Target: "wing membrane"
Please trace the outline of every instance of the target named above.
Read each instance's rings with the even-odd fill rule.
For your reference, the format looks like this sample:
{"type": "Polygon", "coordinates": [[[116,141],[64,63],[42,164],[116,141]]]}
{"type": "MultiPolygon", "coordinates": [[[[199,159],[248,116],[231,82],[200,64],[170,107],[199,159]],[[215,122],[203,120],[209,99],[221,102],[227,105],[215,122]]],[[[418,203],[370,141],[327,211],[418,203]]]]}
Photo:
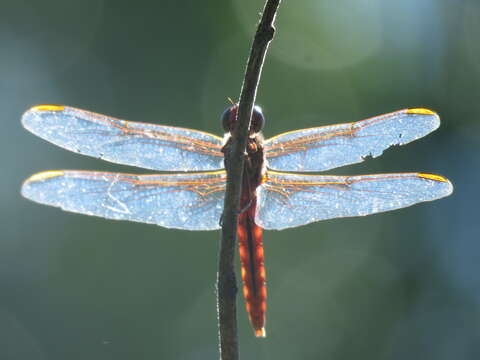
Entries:
{"type": "Polygon", "coordinates": [[[25,128],[40,137],[59,146],[72,151],[117,163],[162,171],[197,171],[214,170],[223,168],[222,138],[203,132],[189,129],[135,122],[130,122],[66,106],[48,105],[42,105],[31,108],[22,116],[22,123],[25,128]]]}
{"type": "Polygon", "coordinates": [[[342,217],[361,216],[406,207],[420,202],[429,201],[448,196],[453,190],[452,184],[446,179],[438,175],[415,173],[382,174],[357,176],[335,176],[305,175],[273,172],[269,171],[264,184],[262,184],[258,193],[259,203],[256,218],[256,222],[265,229],[281,229],[298,226],[321,220],[342,217]]]}
{"type": "Polygon", "coordinates": [[[265,149],[269,168],[277,170],[300,171],[322,171],[362,161],[369,156],[376,157],[382,154],[384,150],[393,145],[403,145],[424,136],[438,128],[440,122],[437,114],[427,109],[405,109],[398,111],[356,122],[300,130],[284,133],[269,139],[265,143],[265,149]]]}
{"type": "Polygon", "coordinates": [[[113,219],[124,220],[156,224],[168,228],[174,228],[190,230],[212,230],[220,228],[219,222],[223,209],[223,201],[226,177],[224,171],[213,172],[163,175],[137,175],[117,173],[78,171],[50,171],[34,175],[25,181],[22,187],[22,195],[37,202],[62,208],[63,210],[113,219]]]}

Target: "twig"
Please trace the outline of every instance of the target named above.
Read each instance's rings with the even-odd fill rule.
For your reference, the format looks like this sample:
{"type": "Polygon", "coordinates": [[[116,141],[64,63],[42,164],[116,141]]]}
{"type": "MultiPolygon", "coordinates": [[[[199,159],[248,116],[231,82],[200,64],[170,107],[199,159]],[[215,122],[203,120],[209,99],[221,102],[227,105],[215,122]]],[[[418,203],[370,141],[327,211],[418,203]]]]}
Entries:
{"type": "Polygon", "coordinates": [[[220,351],[220,359],[225,360],[235,360],[239,359],[236,311],[236,301],[237,287],[234,269],[234,259],[239,206],[240,200],[242,179],[244,164],[244,157],[251,117],[263,63],[268,46],[274,35],[274,29],[273,24],[280,0],[267,0],[264,8],[262,17],[253,41],[242,87],[240,98],[236,125],[232,136],[233,140],[230,153],[224,155],[229,157],[227,172],[227,182],[225,195],[224,210],[222,220],[222,238],[220,246],[217,285],[220,351]]]}

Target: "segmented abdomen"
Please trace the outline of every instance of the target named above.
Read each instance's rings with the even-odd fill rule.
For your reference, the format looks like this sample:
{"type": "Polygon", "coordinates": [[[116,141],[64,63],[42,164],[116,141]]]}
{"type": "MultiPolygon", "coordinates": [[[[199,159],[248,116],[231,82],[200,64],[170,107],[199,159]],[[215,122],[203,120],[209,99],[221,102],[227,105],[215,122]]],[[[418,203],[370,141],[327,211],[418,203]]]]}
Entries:
{"type": "Polygon", "coordinates": [[[249,203],[249,207],[239,215],[237,235],[238,235],[239,246],[241,265],[241,272],[243,283],[243,291],[246,303],[247,312],[257,337],[265,337],[265,319],[267,290],[266,287],[266,276],[264,264],[264,257],[262,237],[262,228],[255,223],[254,220],[256,205],[256,197],[249,203]]]}

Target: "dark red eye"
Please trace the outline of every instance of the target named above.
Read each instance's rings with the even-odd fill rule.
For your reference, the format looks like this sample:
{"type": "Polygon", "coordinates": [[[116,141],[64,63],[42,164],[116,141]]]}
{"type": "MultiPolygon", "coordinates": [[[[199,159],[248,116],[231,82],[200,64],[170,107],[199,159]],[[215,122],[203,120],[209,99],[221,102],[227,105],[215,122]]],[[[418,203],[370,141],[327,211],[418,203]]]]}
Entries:
{"type": "MultiPolygon", "coordinates": [[[[234,125],[236,120],[238,105],[233,105],[225,110],[221,116],[222,126],[225,132],[229,132],[233,131],[234,125]]],[[[255,105],[253,109],[251,122],[249,134],[254,134],[260,132],[263,128],[265,123],[265,119],[263,115],[262,111],[260,107],[255,105]]]]}
{"type": "Polygon", "coordinates": [[[260,132],[263,128],[265,124],[265,120],[264,116],[260,107],[255,105],[252,114],[252,118],[250,128],[250,133],[256,133],[260,132]]]}
{"type": "Polygon", "coordinates": [[[233,129],[235,121],[236,121],[237,105],[233,105],[225,110],[222,115],[221,118],[222,126],[225,132],[231,132],[233,129]]]}

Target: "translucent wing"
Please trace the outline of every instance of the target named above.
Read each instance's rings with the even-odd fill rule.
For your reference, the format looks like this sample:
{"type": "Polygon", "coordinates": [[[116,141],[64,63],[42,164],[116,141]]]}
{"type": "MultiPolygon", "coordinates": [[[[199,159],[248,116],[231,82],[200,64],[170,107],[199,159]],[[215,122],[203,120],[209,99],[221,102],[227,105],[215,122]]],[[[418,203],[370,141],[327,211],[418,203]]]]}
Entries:
{"type": "Polygon", "coordinates": [[[393,145],[402,145],[422,137],[438,128],[440,122],[437,114],[427,109],[406,109],[356,122],[293,131],[281,134],[265,141],[265,149],[269,168],[277,170],[300,171],[322,171],[362,161],[369,156],[376,157],[382,154],[384,150],[393,145]]]}
{"type": "Polygon", "coordinates": [[[223,201],[226,177],[224,171],[201,173],[175,174],[169,175],[137,175],[102,172],[72,171],[50,171],[34,175],[25,181],[22,188],[22,195],[37,202],[62,208],[63,210],[113,219],[133,221],[156,224],[164,227],[191,230],[212,230],[220,228],[219,222],[223,209],[223,201]]]}
{"type": "Polygon", "coordinates": [[[214,170],[223,168],[222,138],[203,132],[189,129],[135,122],[130,122],[66,106],[48,105],[41,105],[32,108],[23,114],[22,123],[25,128],[42,138],[64,148],[72,151],[117,163],[164,171],[195,171],[214,170]]]}
{"type": "Polygon", "coordinates": [[[446,179],[437,175],[418,173],[381,174],[345,177],[346,176],[333,176],[305,175],[285,173],[267,172],[266,180],[260,187],[258,193],[258,206],[256,218],[256,222],[265,229],[281,229],[298,226],[321,220],[339,217],[362,216],[410,206],[420,202],[429,201],[448,196],[453,190],[452,184],[446,179]]]}

